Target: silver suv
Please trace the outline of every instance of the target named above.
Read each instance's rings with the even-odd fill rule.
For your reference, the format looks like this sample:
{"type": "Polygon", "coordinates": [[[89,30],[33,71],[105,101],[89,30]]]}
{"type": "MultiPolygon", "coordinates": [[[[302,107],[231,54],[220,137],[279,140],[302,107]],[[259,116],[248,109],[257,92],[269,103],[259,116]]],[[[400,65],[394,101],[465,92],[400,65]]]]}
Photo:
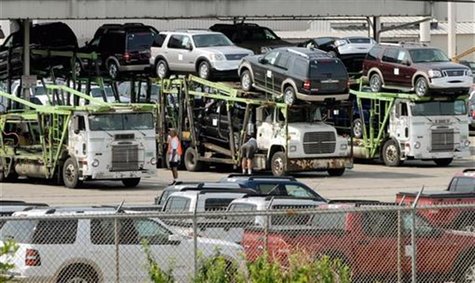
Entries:
{"type": "Polygon", "coordinates": [[[225,35],[219,32],[213,32],[205,30],[162,32],[156,36],[154,43],[151,48],[151,54],[150,63],[152,68],[160,79],[168,77],[171,72],[182,73],[197,73],[202,79],[209,79],[214,75],[229,75],[237,77],[237,70],[241,59],[246,56],[254,54],[251,50],[246,49],[235,46],[225,35]]]}

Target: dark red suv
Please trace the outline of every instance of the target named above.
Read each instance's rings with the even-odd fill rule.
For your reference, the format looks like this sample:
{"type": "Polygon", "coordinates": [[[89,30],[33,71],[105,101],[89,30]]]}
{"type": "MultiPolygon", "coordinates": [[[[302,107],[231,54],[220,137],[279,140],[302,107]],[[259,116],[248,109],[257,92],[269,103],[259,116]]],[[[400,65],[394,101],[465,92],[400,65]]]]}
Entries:
{"type": "Polygon", "coordinates": [[[413,91],[419,96],[424,96],[430,93],[459,94],[467,94],[472,84],[472,73],[470,69],[464,65],[453,63],[442,50],[435,48],[419,44],[376,44],[367,55],[363,63],[363,75],[369,79],[370,87],[373,92],[380,92],[383,88],[390,89],[396,89],[404,91],[413,91]]]}

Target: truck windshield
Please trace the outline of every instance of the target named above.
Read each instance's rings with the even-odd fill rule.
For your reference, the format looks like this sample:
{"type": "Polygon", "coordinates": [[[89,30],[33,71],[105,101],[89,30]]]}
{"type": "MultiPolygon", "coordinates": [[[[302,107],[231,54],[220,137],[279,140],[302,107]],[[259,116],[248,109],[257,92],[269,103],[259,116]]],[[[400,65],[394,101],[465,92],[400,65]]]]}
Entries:
{"type": "Polygon", "coordinates": [[[466,115],[466,106],[464,100],[457,100],[453,101],[442,101],[420,102],[415,103],[411,106],[412,116],[424,116],[457,115],[466,115]]]}
{"type": "Polygon", "coordinates": [[[154,128],[153,117],[151,113],[123,113],[119,114],[101,114],[93,115],[89,116],[89,126],[91,131],[97,131],[106,130],[110,131],[127,130],[148,130],[154,128]]]}
{"type": "Polygon", "coordinates": [[[296,107],[288,108],[288,123],[293,123],[306,122],[304,123],[320,121],[322,120],[320,109],[316,107],[313,107],[305,105],[304,106],[300,106],[296,107]]]}

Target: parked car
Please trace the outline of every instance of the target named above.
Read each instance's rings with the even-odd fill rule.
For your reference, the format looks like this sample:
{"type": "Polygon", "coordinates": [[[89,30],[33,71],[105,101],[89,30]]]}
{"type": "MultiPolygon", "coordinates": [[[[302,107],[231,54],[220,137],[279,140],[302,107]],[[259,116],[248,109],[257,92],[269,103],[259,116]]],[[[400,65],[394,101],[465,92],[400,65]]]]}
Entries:
{"type": "Polygon", "coordinates": [[[469,125],[470,129],[475,130],[475,83],[471,88],[467,107],[467,111],[469,116],[469,125]]]}
{"type": "Polygon", "coordinates": [[[256,55],[243,58],[239,66],[239,75],[241,79],[241,86],[243,90],[249,91],[254,88],[269,93],[291,105],[298,99],[306,101],[323,101],[327,99],[346,100],[349,96],[348,82],[349,78],[346,69],[340,59],[330,57],[326,52],[298,47],[291,47],[289,48],[276,48],[264,55],[256,55]]]}
{"type": "Polygon", "coordinates": [[[425,96],[431,93],[462,94],[467,94],[473,83],[472,72],[467,66],[451,62],[445,53],[440,49],[419,44],[378,44],[372,48],[366,57],[363,64],[363,75],[367,77],[372,91],[379,92],[385,89],[395,89],[405,91],[413,91],[419,96],[425,96]]]}
{"type": "MultiPolygon", "coordinates": [[[[14,267],[11,273],[15,275],[15,279],[34,282],[112,282],[117,280],[117,271],[120,271],[120,282],[146,282],[150,280],[146,255],[142,241],[147,240],[152,255],[162,270],[172,269],[176,282],[186,282],[193,275],[194,265],[193,255],[194,239],[178,234],[157,218],[140,217],[137,212],[121,211],[122,215],[134,214],[133,218],[120,218],[117,222],[119,226],[116,233],[114,218],[107,217],[117,214],[115,208],[49,208],[18,212],[13,215],[18,218],[8,220],[0,230],[0,247],[7,240],[13,240],[19,245],[12,261],[14,267]],[[87,218],[91,215],[106,216],[101,218],[87,218]],[[114,234],[118,233],[118,249],[114,234]],[[44,217],[41,219],[33,219],[29,217],[44,217]],[[118,269],[114,268],[115,264],[119,264],[118,269]],[[64,217],[59,219],[54,217],[64,217]]],[[[219,240],[198,237],[196,242],[198,251],[204,258],[213,256],[217,250],[228,260],[240,260],[242,249],[239,245],[219,240]]]]}
{"type": "MultiPolygon", "coordinates": [[[[30,34],[30,49],[47,49],[53,51],[70,51],[78,49],[78,42],[76,36],[69,26],[62,22],[51,22],[31,25],[30,34]]],[[[0,80],[7,79],[9,75],[14,79],[20,78],[23,73],[23,46],[24,42],[23,29],[12,33],[6,38],[0,49],[0,80]],[[8,60],[10,60],[10,71],[8,71],[8,60]]],[[[47,74],[51,68],[59,65],[64,70],[71,70],[71,63],[70,58],[65,57],[51,56],[32,55],[30,61],[32,74],[47,74]]]]}
{"type": "Polygon", "coordinates": [[[475,168],[470,168],[466,169],[462,170],[464,171],[458,173],[453,177],[448,186],[447,191],[465,193],[463,192],[468,192],[475,193],[475,168]]]}
{"type": "MultiPolygon", "coordinates": [[[[143,82],[135,82],[135,88],[136,102],[141,103],[146,103],[151,102],[155,103],[159,102],[160,84],[150,84],[151,90],[149,99],[147,99],[147,87],[148,89],[147,83],[143,82]]],[[[118,91],[120,96],[126,97],[132,100],[132,89],[130,81],[121,82],[118,86],[118,91]]]]}
{"type": "Polygon", "coordinates": [[[161,32],[155,41],[151,49],[152,55],[150,59],[150,64],[158,77],[163,78],[168,77],[170,73],[197,73],[200,78],[209,79],[215,76],[228,76],[235,77],[240,59],[249,55],[253,55],[252,51],[234,45],[226,36],[219,32],[215,32],[204,30],[187,30],[183,31],[179,31],[161,32]]]}
{"type": "Polygon", "coordinates": [[[88,59],[78,59],[76,62],[76,74],[96,73],[96,68],[95,64],[98,64],[99,70],[105,70],[111,78],[116,79],[122,74],[126,72],[143,73],[148,72],[150,55],[150,49],[158,31],[154,28],[150,26],[139,24],[125,24],[121,25],[115,24],[107,24],[102,26],[97,30],[94,38],[84,46],[78,50],[82,53],[90,53],[95,52],[99,54],[99,58],[95,63],[88,59]]]}
{"type": "Polygon", "coordinates": [[[345,37],[341,38],[333,37],[325,37],[312,39],[301,44],[299,44],[309,48],[316,48],[328,52],[331,56],[340,58],[343,62],[350,74],[359,74],[362,70],[363,61],[366,55],[372,47],[376,44],[375,40],[369,37],[355,36],[350,37],[345,37]]]}
{"type": "MultiPolygon", "coordinates": [[[[383,208],[373,205],[369,206],[358,204],[333,204],[320,211],[309,213],[309,224],[290,227],[250,227],[244,231],[244,237],[242,243],[245,249],[247,259],[253,261],[265,251],[269,255],[269,259],[287,265],[290,257],[293,253],[300,252],[311,258],[326,256],[339,259],[350,269],[353,281],[370,282],[395,282],[398,274],[398,260],[400,260],[401,272],[403,277],[411,275],[411,253],[410,246],[413,217],[412,213],[404,212],[400,214],[401,232],[398,238],[398,211],[387,207],[383,208]],[[355,206],[359,206],[360,210],[354,211],[355,206]]],[[[474,274],[475,260],[472,255],[475,248],[475,234],[449,230],[443,230],[428,223],[423,217],[415,215],[416,228],[414,232],[417,238],[417,273],[419,280],[429,282],[443,282],[447,281],[466,282],[466,278],[473,278],[474,274]]]]}
{"type": "Polygon", "coordinates": [[[209,30],[220,32],[224,34],[233,42],[237,45],[252,50],[256,54],[266,53],[274,48],[286,46],[295,46],[291,43],[283,40],[270,29],[253,23],[239,23],[235,24],[216,24],[210,27],[209,30]]]}
{"type": "Polygon", "coordinates": [[[468,67],[471,69],[473,80],[474,85],[475,83],[475,62],[473,61],[472,61],[463,60],[459,61],[459,63],[468,67]]]}
{"type": "Polygon", "coordinates": [[[230,183],[237,183],[243,187],[253,189],[260,194],[266,195],[283,196],[299,198],[311,198],[322,202],[326,202],[326,200],[311,188],[304,184],[298,181],[293,177],[282,177],[258,175],[254,176],[231,174],[223,178],[219,182],[230,183]]]}

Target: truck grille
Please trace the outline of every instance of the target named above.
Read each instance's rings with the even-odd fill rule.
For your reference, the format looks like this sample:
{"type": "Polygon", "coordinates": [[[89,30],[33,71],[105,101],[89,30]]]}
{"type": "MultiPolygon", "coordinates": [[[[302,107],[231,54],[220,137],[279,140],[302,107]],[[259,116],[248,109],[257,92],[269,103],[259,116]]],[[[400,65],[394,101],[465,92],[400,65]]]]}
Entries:
{"type": "Polygon", "coordinates": [[[138,146],[139,145],[121,144],[112,146],[112,166],[111,171],[136,171],[139,169],[138,146]]]}
{"type": "Polygon", "coordinates": [[[450,77],[459,76],[464,76],[465,70],[463,69],[451,69],[449,70],[443,70],[442,73],[446,76],[450,77]]]}
{"type": "Polygon", "coordinates": [[[437,130],[432,130],[432,139],[431,148],[432,148],[431,152],[449,151],[453,151],[454,149],[454,133],[453,129],[435,129],[437,130]]]}
{"type": "Polygon", "coordinates": [[[227,60],[231,61],[238,60],[239,60],[248,55],[249,54],[226,54],[225,56],[227,60]]]}
{"type": "Polygon", "coordinates": [[[305,154],[321,154],[332,153],[335,151],[336,143],[336,137],[334,132],[310,132],[304,134],[304,138],[303,145],[305,154]]]}

